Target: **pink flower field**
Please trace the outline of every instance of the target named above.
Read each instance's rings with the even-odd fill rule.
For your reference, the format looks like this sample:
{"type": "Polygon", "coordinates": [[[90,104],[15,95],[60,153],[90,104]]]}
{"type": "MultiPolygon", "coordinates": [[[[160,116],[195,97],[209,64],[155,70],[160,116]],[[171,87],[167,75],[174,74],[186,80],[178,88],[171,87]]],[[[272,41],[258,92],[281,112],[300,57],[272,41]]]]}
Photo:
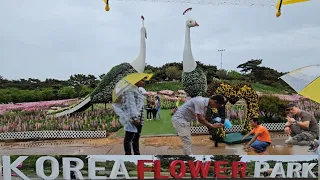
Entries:
{"type": "Polygon", "coordinates": [[[67,99],[65,100],[46,101],[34,102],[21,103],[11,104],[0,104],[0,114],[2,114],[9,111],[16,110],[28,111],[45,110],[49,109],[52,107],[67,107],[76,102],[77,101],[79,100],[75,99],[67,99]]]}

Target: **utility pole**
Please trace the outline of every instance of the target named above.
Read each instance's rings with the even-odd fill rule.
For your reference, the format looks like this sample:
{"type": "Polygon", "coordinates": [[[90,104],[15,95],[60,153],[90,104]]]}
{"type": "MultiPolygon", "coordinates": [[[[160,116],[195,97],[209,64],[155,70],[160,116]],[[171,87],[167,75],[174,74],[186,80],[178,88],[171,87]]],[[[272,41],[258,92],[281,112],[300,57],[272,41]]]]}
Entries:
{"type": "Polygon", "coordinates": [[[222,69],[222,54],[225,50],[226,49],[221,49],[217,51],[221,53],[221,64],[220,69],[222,69]]]}

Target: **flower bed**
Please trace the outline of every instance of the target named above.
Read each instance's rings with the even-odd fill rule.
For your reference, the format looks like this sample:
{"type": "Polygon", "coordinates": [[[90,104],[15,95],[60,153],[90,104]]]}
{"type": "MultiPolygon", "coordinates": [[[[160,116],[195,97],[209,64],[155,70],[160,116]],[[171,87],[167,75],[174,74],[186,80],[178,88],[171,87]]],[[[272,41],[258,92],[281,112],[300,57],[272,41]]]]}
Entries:
{"type": "Polygon", "coordinates": [[[68,99],[64,100],[47,101],[33,102],[20,103],[12,104],[0,104],[0,114],[4,114],[5,112],[12,111],[29,111],[46,110],[50,110],[48,109],[54,110],[60,108],[66,108],[75,103],[79,100],[76,99],[68,99]]]}
{"type": "Polygon", "coordinates": [[[71,131],[95,131],[104,130],[108,132],[114,132],[120,129],[121,126],[112,109],[108,108],[109,109],[98,109],[93,111],[89,111],[78,113],[71,117],[61,117],[57,118],[52,116],[46,116],[46,113],[44,111],[22,112],[18,112],[6,113],[0,120],[0,132],[15,132],[38,131],[68,130],[71,131]]]}

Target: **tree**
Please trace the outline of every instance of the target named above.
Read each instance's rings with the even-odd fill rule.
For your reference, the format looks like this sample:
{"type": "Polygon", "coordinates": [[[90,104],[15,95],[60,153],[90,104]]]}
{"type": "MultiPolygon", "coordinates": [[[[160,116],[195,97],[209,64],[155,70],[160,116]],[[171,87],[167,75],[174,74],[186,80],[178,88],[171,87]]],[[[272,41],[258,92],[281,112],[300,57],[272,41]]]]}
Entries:
{"type": "Polygon", "coordinates": [[[176,80],[181,79],[182,71],[177,68],[179,67],[173,66],[168,66],[165,70],[167,77],[172,80],[174,79],[176,80]]]}
{"type": "Polygon", "coordinates": [[[59,98],[64,99],[74,98],[76,96],[76,92],[75,92],[74,88],[69,86],[70,87],[64,87],[58,91],[58,94],[59,98]]]}
{"type": "Polygon", "coordinates": [[[279,97],[271,95],[264,95],[259,97],[259,108],[260,114],[265,118],[263,119],[269,122],[273,120],[274,118],[282,119],[285,115],[285,110],[286,106],[289,102],[285,100],[281,100],[279,97]]]}
{"type": "Polygon", "coordinates": [[[253,70],[254,70],[262,63],[262,59],[255,59],[257,60],[252,59],[250,60],[245,63],[238,65],[237,68],[241,68],[241,70],[240,71],[244,73],[251,72],[253,70]]]}

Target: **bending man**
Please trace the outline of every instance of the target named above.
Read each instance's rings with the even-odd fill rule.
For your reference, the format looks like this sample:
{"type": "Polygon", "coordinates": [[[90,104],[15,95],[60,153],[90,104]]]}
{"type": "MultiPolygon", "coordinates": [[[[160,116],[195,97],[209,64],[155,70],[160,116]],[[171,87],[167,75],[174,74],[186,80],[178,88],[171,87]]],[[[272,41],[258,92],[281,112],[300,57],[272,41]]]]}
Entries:
{"type": "Polygon", "coordinates": [[[210,106],[210,108],[217,108],[222,107],[225,101],[223,96],[221,95],[215,95],[214,97],[208,98],[200,97],[200,96],[192,98],[186,102],[180,107],[178,109],[175,113],[172,118],[173,125],[177,133],[180,137],[183,144],[183,151],[185,155],[192,155],[191,134],[191,121],[198,120],[201,124],[205,125],[208,129],[223,127],[223,124],[219,123],[212,124],[206,120],[205,121],[205,116],[208,106],[210,106]]]}

